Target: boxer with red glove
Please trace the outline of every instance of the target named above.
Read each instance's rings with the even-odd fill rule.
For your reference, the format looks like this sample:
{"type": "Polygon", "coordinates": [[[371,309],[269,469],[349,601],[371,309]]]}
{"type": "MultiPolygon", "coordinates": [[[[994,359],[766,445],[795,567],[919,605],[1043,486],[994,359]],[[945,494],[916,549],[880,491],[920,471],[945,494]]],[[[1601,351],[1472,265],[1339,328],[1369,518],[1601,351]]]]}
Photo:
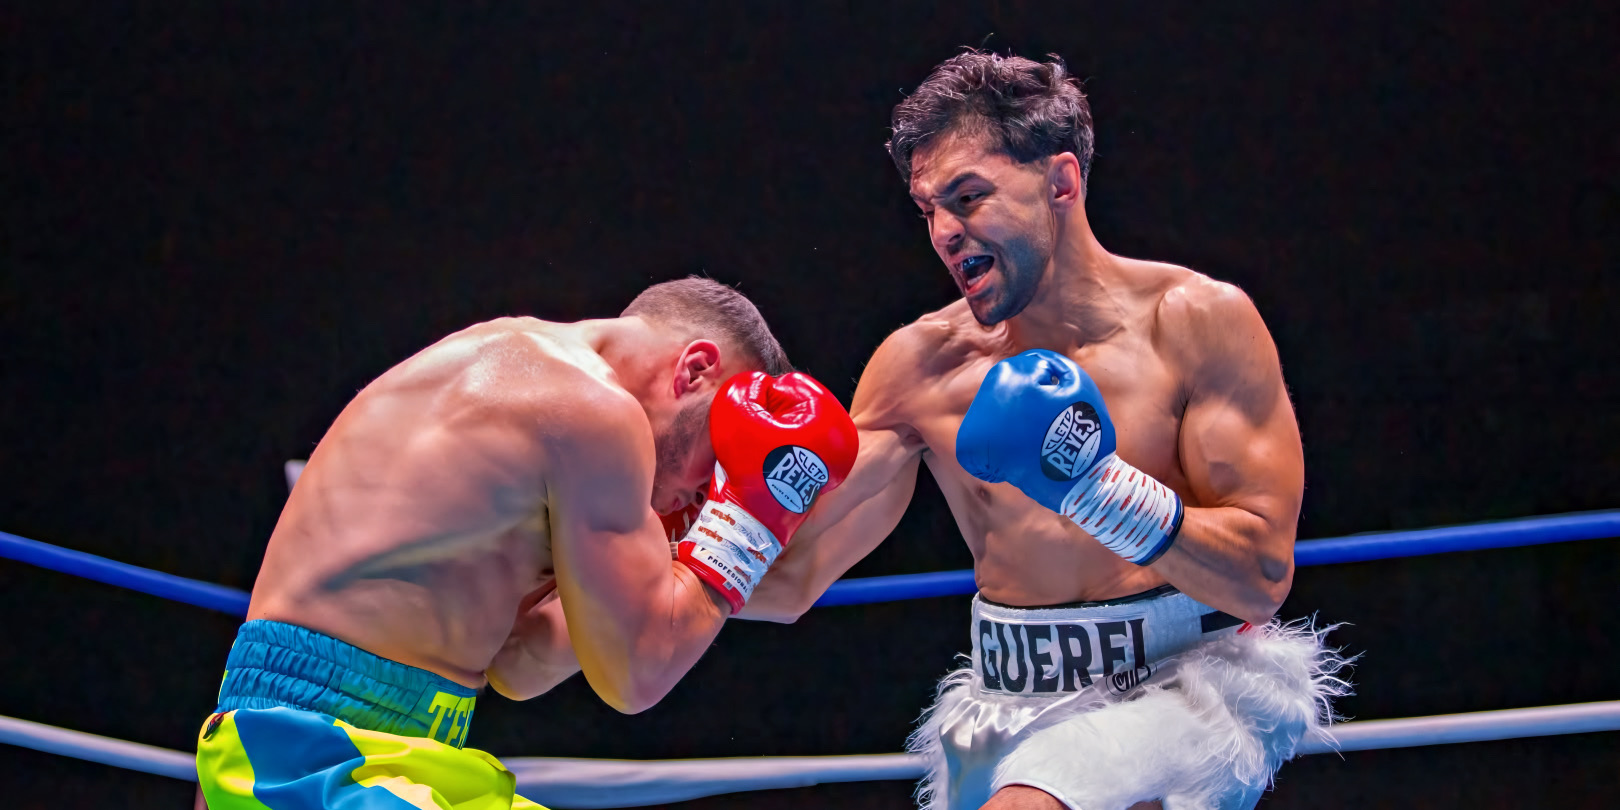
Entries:
{"type": "Polygon", "coordinates": [[[677,558],[725,597],[734,614],[742,608],[757,583],[802,523],[817,497],[841,484],[854,464],[858,446],[857,430],[845,409],[828,390],[809,376],[796,372],[773,378],[759,371],[735,376],[725,384],[710,406],[710,435],[718,463],[698,519],[678,544],[677,558]]]}

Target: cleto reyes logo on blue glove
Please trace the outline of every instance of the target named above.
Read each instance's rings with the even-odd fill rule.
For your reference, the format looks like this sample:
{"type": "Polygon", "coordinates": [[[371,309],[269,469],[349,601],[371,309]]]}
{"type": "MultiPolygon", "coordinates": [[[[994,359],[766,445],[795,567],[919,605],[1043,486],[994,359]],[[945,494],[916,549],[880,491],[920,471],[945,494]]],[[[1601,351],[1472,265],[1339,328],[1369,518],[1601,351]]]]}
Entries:
{"type": "Polygon", "coordinates": [[[1090,467],[1095,460],[1101,443],[1101,424],[1095,409],[1086,401],[1077,401],[1059,413],[1047,428],[1041,451],[1041,470],[1047,478],[1057,481],[1071,480],[1090,467]]]}
{"type": "Polygon", "coordinates": [[[994,364],[981,384],[957,432],[956,458],[966,472],[987,483],[1009,482],[1046,508],[1058,511],[1074,484],[1114,452],[1115,441],[1106,404],[1094,383],[1075,361],[1050,350],[1030,350],[994,364]]]}

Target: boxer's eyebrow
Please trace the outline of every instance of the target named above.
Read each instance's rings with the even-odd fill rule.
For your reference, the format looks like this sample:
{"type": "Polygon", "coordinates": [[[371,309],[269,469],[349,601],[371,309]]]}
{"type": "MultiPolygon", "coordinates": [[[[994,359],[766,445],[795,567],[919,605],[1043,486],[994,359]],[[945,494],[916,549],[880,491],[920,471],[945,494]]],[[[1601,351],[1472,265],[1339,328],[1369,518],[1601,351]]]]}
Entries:
{"type": "Polygon", "coordinates": [[[958,175],[949,182],[944,189],[928,198],[922,198],[914,194],[910,196],[917,204],[922,205],[932,200],[938,200],[951,197],[965,183],[976,180],[985,180],[977,172],[967,171],[958,175]]]}

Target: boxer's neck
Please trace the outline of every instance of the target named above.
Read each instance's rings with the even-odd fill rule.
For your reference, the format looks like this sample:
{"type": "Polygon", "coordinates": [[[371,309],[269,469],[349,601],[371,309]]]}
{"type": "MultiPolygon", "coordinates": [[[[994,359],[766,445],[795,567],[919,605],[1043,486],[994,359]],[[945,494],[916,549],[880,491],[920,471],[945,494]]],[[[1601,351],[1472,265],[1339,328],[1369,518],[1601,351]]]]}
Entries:
{"type": "Polygon", "coordinates": [[[1124,327],[1127,315],[1117,259],[1100,245],[1090,228],[1082,207],[1076,206],[1058,231],[1053,253],[1034,299],[1022,311],[1007,322],[1008,335],[1019,346],[1053,348],[1075,348],[1105,340],[1124,327]]]}
{"type": "Polygon", "coordinates": [[[656,389],[667,381],[671,367],[688,341],[666,330],[662,330],[639,317],[629,317],[581,322],[575,325],[583,331],[584,341],[613,369],[619,385],[642,402],[646,402],[656,389]]]}

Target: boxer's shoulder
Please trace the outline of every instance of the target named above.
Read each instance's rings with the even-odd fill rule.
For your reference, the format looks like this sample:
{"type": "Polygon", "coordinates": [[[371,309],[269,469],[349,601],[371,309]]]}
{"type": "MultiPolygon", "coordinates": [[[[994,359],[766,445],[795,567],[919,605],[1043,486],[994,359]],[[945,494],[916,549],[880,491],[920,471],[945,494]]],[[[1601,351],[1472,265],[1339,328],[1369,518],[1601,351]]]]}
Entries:
{"type": "Polygon", "coordinates": [[[612,376],[611,368],[581,335],[578,324],[549,322],[527,317],[507,317],[486,322],[475,327],[480,341],[480,350],[491,359],[513,362],[518,365],[541,363],[535,368],[543,370],[566,366],[595,378],[606,379],[612,376]]]}
{"type": "Polygon", "coordinates": [[[644,408],[632,394],[615,383],[571,366],[529,396],[544,418],[535,426],[541,435],[558,444],[569,446],[610,446],[620,449],[645,445],[651,449],[652,432],[644,408]]]}
{"type": "Polygon", "coordinates": [[[906,363],[916,366],[916,373],[935,378],[948,376],[976,358],[993,353],[998,340],[1004,343],[1003,329],[982,327],[974,318],[965,300],[959,299],[942,309],[923,316],[894,333],[885,344],[894,344],[894,349],[906,363]]]}
{"type": "Polygon", "coordinates": [[[862,376],[855,403],[858,409],[870,414],[875,409],[931,412],[929,392],[936,392],[974,359],[992,353],[991,330],[984,329],[973,320],[965,302],[958,301],[939,311],[925,315],[895,331],[876,350],[862,376]]]}
{"type": "Polygon", "coordinates": [[[580,335],[575,325],[546,322],[531,318],[501,318],[472,326],[451,335],[408,361],[395,386],[417,387],[428,393],[445,427],[468,426],[489,437],[501,434],[501,442],[526,454],[551,448],[562,458],[586,446],[616,451],[644,444],[651,455],[651,429],[639,401],[621,385],[613,369],[580,335]]]}
{"type": "Polygon", "coordinates": [[[1159,298],[1158,311],[1161,324],[1171,326],[1182,325],[1194,328],[1207,328],[1213,325],[1221,325],[1255,311],[1254,305],[1246,293],[1235,285],[1183,268],[1175,268],[1181,272],[1166,277],[1166,283],[1159,298]]]}
{"type": "Polygon", "coordinates": [[[412,358],[399,368],[422,384],[440,376],[469,402],[496,409],[508,409],[520,415],[537,407],[548,410],[580,402],[590,405],[604,399],[632,400],[619,384],[611,367],[579,334],[576,325],[546,322],[531,317],[500,318],[477,324],[450,335],[412,358]]]}
{"type": "Polygon", "coordinates": [[[1184,278],[1166,289],[1156,308],[1155,319],[1156,340],[1167,359],[1182,367],[1187,375],[1194,378],[1209,375],[1229,380],[1233,366],[1246,366],[1257,360],[1275,360],[1275,348],[1269,332],[1254,303],[1241,288],[1188,270],[1184,278]]]}

